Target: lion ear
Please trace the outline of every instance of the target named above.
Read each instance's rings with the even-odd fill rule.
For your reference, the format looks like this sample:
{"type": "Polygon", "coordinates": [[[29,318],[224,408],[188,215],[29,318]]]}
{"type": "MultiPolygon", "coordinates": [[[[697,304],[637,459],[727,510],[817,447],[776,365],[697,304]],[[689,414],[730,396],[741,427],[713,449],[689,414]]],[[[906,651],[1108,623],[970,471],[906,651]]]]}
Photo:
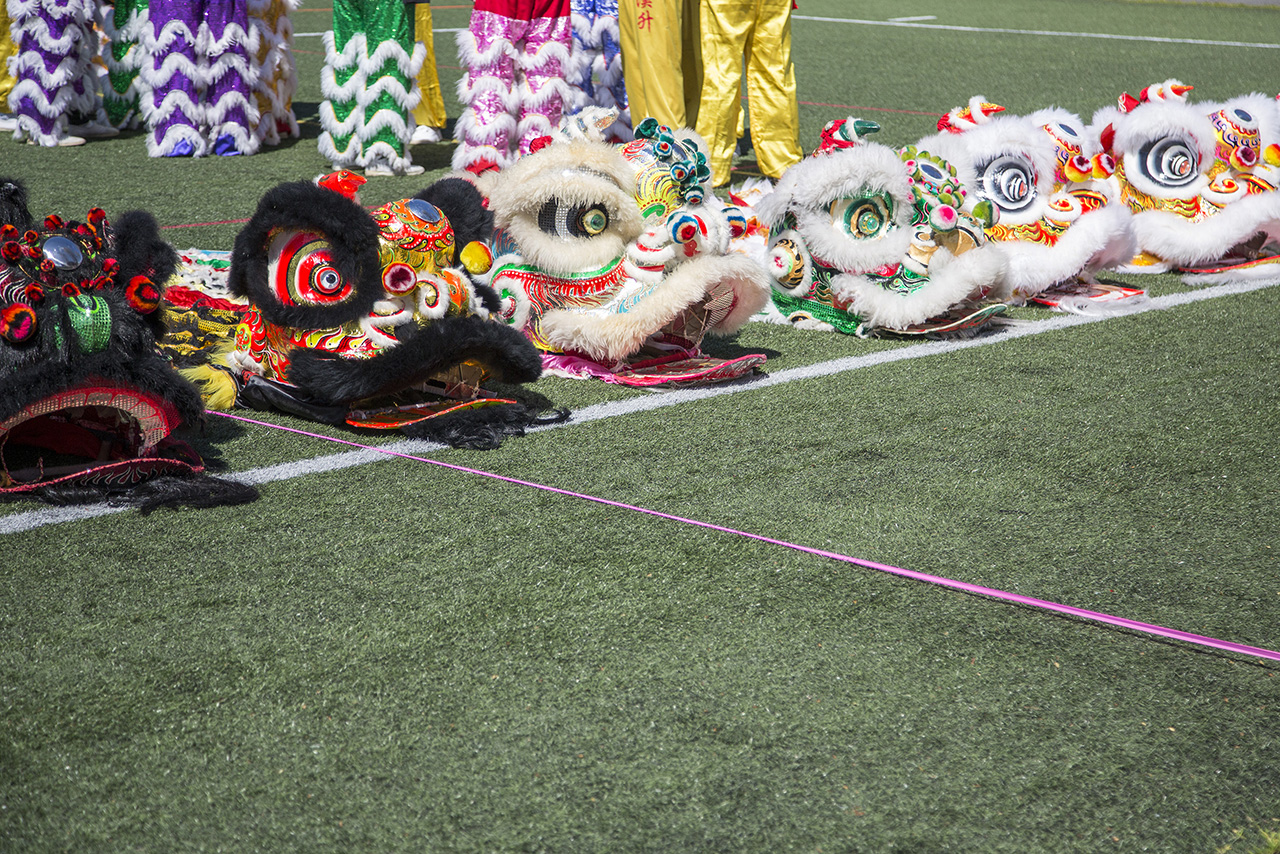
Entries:
{"type": "Polygon", "coordinates": [[[111,228],[113,247],[120,266],[115,281],[126,284],[139,276],[147,278],[161,289],[177,270],[179,256],[175,249],[160,236],[159,228],[153,216],[146,211],[130,211],[123,214],[113,223],[111,228]]]}
{"type": "Polygon", "coordinates": [[[161,304],[165,285],[176,272],[180,257],[175,249],[160,236],[158,224],[150,213],[143,211],[130,211],[123,214],[109,226],[111,248],[118,262],[114,278],[117,288],[123,291],[130,306],[144,316],[156,340],[162,339],[166,331],[162,311],[157,310],[161,304]]]}

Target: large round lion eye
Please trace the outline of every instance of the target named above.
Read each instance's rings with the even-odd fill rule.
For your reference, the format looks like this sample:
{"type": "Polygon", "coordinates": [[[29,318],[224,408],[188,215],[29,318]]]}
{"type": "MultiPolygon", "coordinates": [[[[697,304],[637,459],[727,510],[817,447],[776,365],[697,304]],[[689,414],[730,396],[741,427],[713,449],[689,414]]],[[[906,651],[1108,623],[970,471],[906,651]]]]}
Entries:
{"type": "Polygon", "coordinates": [[[280,303],[286,305],[329,305],[346,301],[353,293],[353,288],[332,262],[332,245],[318,234],[303,232],[287,232],[275,237],[270,248],[273,290],[280,303]]]}
{"type": "Polygon", "coordinates": [[[873,194],[865,197],[836,199],[830,206],[832,221],[853,237],[860,239],[868,239],[877,237],[884,233],[892,223],[892,199],[882,194],[873,194]]]}
{"type": "Polygon", "coordinates": [[[978,183],[980,194],[995,204],[1003,211],[1018,211],[1028,206],[1036,197],[1034,168],[1026,158],[1019,155],[1003,155],[992,160],[978,168],[979,178],[978,183]]]}
{"type": "Polygon", "coordinates": [[[1161,139],[1147,143],[1139,151],[1142,171],[1154,182],[1165,187],[1182,187],[1193,182],[1199,174],[1199,160],[1197,152],[1185,139],[1175,137],[1161,139]]]}
{"type": "Polygon", "coordinates": [[[581,212],[576,220],[577,226],[576,230],[571,227],[571,231],[575,231],[585,235],[594,236],[602,232],[608,227],[609,219],[607,212],[604,208],[596,206],[581,212]]]}
{"type": "Polygon", "coordinates": [[[602,204],[568,205],[554,198],[544,203],[539,210],[537,217],[538,227],[544,232],[558,236],[564,239],[593,237],[607,230],[610,220],[606,206],[602,204]]]}

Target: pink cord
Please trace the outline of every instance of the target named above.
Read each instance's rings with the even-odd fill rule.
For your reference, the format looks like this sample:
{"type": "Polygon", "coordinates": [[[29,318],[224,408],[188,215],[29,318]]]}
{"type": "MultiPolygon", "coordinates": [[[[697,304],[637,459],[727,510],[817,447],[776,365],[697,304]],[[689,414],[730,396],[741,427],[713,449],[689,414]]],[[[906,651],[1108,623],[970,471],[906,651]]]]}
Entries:
{"type": "Polygon", "coordinates": [[[731,528],[598,497],[423,457],[401,453],[342,439],[208,409],[211,414],[368,450],[540,490],[738,536],[791,549],[796,551],[971,593],[1082,618],[1158,636],[1256,657],[1280,661],[1280,652],[1205,636],[1075,607],[853,557],[839,553],[818,549],[731,528]]]}

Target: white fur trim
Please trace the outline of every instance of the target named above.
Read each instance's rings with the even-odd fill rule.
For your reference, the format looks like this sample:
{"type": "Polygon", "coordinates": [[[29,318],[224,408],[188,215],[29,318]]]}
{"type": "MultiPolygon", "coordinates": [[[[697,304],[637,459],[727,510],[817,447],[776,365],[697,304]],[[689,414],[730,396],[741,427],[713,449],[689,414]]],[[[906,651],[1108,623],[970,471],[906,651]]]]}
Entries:
{"type": "Polygon", "coordinates": [[[911,294],[905,295],[887,290],[863,276],[841,275],[832,278],[832,290],[847,299],[852,299],[852,313],[863,317],[865,326],[902,329],[940,314],[970,298],[977,287],[997,281],[1001,276],[1005,258],[997,247],[989,244],[955,256],[940,248],[931,259],[928,284],[911,294]]]}
{"type": "Polygon", "coordinates": [[[719,334],[731,334],[764,306],[769,297],[764,270],[749,259],[739,256],[701,258],[680,267],[640,300],[628,306],[625,312],[553,310],[544,315],[540,329],[547,342],[559,349],[581,352],[601,361],[619,361],[637,352],[645,340],[723,286],[732,287],[735,302],[730,313],[715,331],[719,334]]]}

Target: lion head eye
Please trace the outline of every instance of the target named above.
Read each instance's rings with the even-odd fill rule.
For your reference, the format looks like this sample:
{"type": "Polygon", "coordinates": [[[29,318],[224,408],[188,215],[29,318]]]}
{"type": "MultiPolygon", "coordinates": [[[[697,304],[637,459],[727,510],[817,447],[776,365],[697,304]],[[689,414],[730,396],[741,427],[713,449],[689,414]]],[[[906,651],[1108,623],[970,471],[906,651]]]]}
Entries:
{"type": "Polygon", "coordinates": [[[563,239],[590,238],[602,233],[609,227],[610,219],[606,206],[602,204],[570,205],[555,199],[551,199],[544,203],[538,212],[537,219],[539,229],[549,234],[555,235],[563,239]]]}
{"type": "Polygon", "coordinates": [[[1140,167],[1147,178],[1164,187],[1176,188],[1185,186],[1193,182],[1199,174],[1199,158],[1195,149],[1188,141],[1178,137],[1167,137],[1162,139],[1152,141],[1142,146],[1139,152],[1140,167]]]}
{"type": "Polygon", "coordinates": [[[282,305],[331,305],[341,303],[351,298],[355,290],[333,263],[333,250],[331,244],[318,234],[306,232],[286,232],[277,236],[270,247],[273,268],[272,281],[275,296],[282,305]]]}
{"type": "Polygon", "coordinates": [[[978,167],[978,193],[995,204],[1001,211],[1010,212],[1019,211],[1031,204],[1037,196],[1035,168],[1025,156],[1010,154],[997,157],[978,167]]]}
{"type": "Polygon", "coordinates": [[[833,223],[848,234],[858,239],[871,239],[881,236],[892,225],[893,199],[886,194],[877,193],[855,198],[844,197],[837,199],[829,205],[833,223]]]}

